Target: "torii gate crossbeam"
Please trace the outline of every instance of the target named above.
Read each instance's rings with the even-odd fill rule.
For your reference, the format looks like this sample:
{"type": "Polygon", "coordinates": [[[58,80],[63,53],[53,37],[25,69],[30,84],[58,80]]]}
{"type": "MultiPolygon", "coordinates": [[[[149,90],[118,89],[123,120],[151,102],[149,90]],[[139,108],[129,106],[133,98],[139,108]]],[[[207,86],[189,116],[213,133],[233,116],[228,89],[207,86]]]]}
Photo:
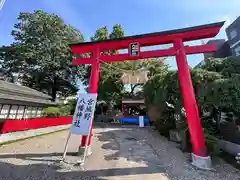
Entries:
{"type": "MultiPolygon", "coordinates": [[[[219,22],[217,23],[209,24],[187,28],[168,31],[145,34],[142,35],[130,36],[117,39],[93,42],[86,42],[71,45],[73,55],[74,54],[82,54],[86,53],[91,54],[90,57],[73,59],[72,63],[73,65],[88,64],[92,65],[88,92],[97,94],[98,90],[100,63],[103,62],[118,62],[128,60],[138,60],[148,58],[158,57],[175,56],[178,70],[178,78],[179,78],[184,107],[186,111],[189,130],[191,138],[192,148],[192,164],[200,168],[207,169],[211,167],[211,160],[207,152],[202,128],[199,116],[198,107],[196,101],[191,79],[188,65],[186,55],[200,53],[208,53],[216,51],[215,45],[209,44],[194,46],[185,46],[183,42],[215,37],[225,22],[219,22]],[[168,44],[173,43],[173,47],[165,49],[141,52],[140,47],[152,46],[155,45],[168,44]],[[100,52],[114,50],[118,50],[120,49],[129,49],[128,53],[113,55],[104,55],[100,52]]],[[[87,142],[87,137],[83,135],[80,148],[84,148],[87,142]]],[[[90,137],[89,140],[88,145],[90,145],[91,139],[90,137]]]]}

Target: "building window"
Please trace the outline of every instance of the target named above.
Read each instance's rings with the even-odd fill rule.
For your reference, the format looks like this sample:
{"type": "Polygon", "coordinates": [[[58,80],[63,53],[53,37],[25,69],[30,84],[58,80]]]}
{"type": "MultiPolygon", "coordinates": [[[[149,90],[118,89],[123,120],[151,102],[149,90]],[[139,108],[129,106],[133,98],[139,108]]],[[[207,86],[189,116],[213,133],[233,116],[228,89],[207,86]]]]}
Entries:
{"type": "Polygon", "coordinates": [[[8,116],[9,111],[10,107],[10,105],[2,105],[2,106],[0,114],[0,119],[6,119],[8,116]]]}
{"type": "Polygon", "coordinates": [[[10,110],[9,117],[7,118],[12,119],[16,119],[16,118],[18,107],[17,105],[12,105],[10,110]]]}
{"type": "Polygon", "coordinates": [[[31,115],[32,107],[30,106],[29,105],[25,111],[24,117],[25,119],[33,117],[31,115]]]}
{"type": "Polygon", "coordinates": [[[37,116],[37,107],[33,107],[32,109],[32,113],[31,113],[33,118],[37,116]]]}
{"type": "Polygon", "coordinates": [[[237,31],[236,30],[232,30],[231,32],[230,30],[230,39],[232,39],[236,37],[237,35],[237,31]]]}
{"type": "Polygon", "coordinates": [[[41,117],[42,116],[43,108],[39,107],[37,110],[37,117],[41,117]]]}
{"type": "Polygon", "coordinates": [[[1,109],[2,111],[3,104],[0,104],[0,115],[1,113],[1,109]]]}
{"type": "Polygon", "coordinates": [[[23,106],[19,106],[17,113],[16,119],[23,119],[24,113],[24,111],[25,107],[23,106]]]}
{"type": "Polygon", "coordinates": [[[234,49],[236,56],[239,56],[240,54],[240,46],[238,46],[234,49]]]}

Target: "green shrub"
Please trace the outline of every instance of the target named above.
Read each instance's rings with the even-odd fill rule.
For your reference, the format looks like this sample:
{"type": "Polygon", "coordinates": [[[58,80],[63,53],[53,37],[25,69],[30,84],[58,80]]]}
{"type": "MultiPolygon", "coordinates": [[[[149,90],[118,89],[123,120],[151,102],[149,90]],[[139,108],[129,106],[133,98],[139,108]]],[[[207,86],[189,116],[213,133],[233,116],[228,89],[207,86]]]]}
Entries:
{"type": "Polygon", "coordinates": [[[202,130],[204,131],[204,135],[207,148],[208,151],[210,155],[217,155],[221,152],[220,151],[217,147],[217,139],[214,134],[210,133],[212,132],[207,129],[202,130]]]}
{"type": "Polygon", "coordinates": [[[67,116],[71,115],[72,107],[69,105],[64,105],[59,107],[60,115],[63,116],[67,116]]]}
{"type": "Polygon", "coordinates": [[[206,86],[201,88],[200,91],[198,98],[198,102],[199,102],[201,108],[206,109],[210,111],[214,108],[221,110],[225,109],[226,110],[230,112],[233,112],[237,114],[240,113],[240,83],[238,79],[239,78],[234,77],[232,78],[226,79],[222,79],[214,80],[216,81],[210,83],[206,86]]]}
{"type": "Polygon", "coordinates": [[[49,117],[56,117],[60,116],[60,109],[57,107],[48,107],[44,109],[44,116],[49,117]]]}
{"type": "MultiPolygon", "coordinates": [[[[240,56],[238,57],[230,57],[226,59],[213,59],[205,65],[198,69],[190,69],[193,87],[198,101],[198,105],[201,115],[203,111],[212,112],[210,118],[201,118],[203,129],[204,127],[204,135],[206,139],[206,143],[210,154],[218,154],[216,147],[217,138],[220,134],[217,125],[212,119],[214,117],[214,110],[228,112],[233,112],[236,116],[240,116],[240,56]]],[[[153,109],[154,113],[150,112],[149,119],[156,119],[155,126],[162,135],[168,136],[170,130],[176,126],[179,129],[188,128],[185,120],[180,122],[175,122],[174,113],[179,114],[179,110],[183,107],[181,92],[177,75],[177,71],[168,71],[167,73],[154,75],[144,86],[144,95],[148,113],[153,109]],[[166,102],[174,106],[173,112],[170,112],[165,106],[166,102]]]]}

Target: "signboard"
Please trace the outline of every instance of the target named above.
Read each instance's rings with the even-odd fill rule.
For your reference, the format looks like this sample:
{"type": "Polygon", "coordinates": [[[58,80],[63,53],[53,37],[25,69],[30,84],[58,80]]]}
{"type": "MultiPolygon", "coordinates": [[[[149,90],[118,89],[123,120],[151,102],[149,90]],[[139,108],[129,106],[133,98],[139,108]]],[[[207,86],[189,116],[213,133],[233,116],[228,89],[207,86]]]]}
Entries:
{"type": "Polygon", "coordinates": [[[139,56],[140,46],[139,48],[139,43],[137,42],[133,42],[135,43],[130,43],[129,48],[129,55],[132,56],[139,56]]]}
{"type": "Polygon", "coordinates": [[[139,127],[144,127],[144,116],[139,116],[139,127]]]}
{"type": "Polygon", "coordinates": [[[90,94],[79,94],[78,97],[78,101],[76,106],[74,115],[72,121],[72,125],[70,131],[73,134],[89,135],[89,131],[94,114],[96,102],[97,100],[97,94],[92,94],[88,93],[90,94]]]}

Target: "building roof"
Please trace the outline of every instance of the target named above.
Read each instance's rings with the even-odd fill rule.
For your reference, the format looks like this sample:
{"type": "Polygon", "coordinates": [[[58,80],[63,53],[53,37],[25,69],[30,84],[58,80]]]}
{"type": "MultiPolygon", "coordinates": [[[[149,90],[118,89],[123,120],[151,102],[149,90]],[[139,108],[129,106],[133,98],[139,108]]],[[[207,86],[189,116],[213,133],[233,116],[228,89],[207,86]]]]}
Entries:
{"type": "Polygon", "coordinates": [[[130,99],[135,100],[139,100],[144,99],[144,95],[143,91],[138,91],[138,92],[133,95],[133,96],[129,94],[125,94],[122,99],[125,100],[129,100],[130,99]]]}
{"type": "Polygon", "coordinates": [[[218,49],[223,45],[224,45],[225,42],[226,44],[226,40],[224,39],[211,39],[213,40],[209,40],[206,44],[215,44],[216,45],[216,49],[218,49]]]}
{"type": "Polygon", "coordinates": [[[19,93],[29,95],[45,98],[50,99],[51,97],[43,93],[38,91],[25,86],[20,85],[13,83],[8,82],[6,81],[0,80],[0,90],[7,90],[7,91],[19,93]]]}
{"type": "Polygon", "coordinates": [[[134,96],[128,95],[124,95],[122,99],[122,103],[129,104],[144,104],[145,102],[144,98],[144,94],[143,91],[141,91],[137,92],[134,96]]]}
{"type": "Polygon", "coordinates": [[[49,96],[43,93],[25,86],[20,85],[13,83],[8,82],[6,81],[0,80],[0,99],[5,99],[19,101],[23,101],[35,103],[46,104],[54,104],[56,103],[49,101],[51,100],[51,96],[49,96]]]}
{"type": "Polygon", "coordinates": [[[240,21],[240,16],[239,16],[225,29],[227,30],[232,27],[239,23],[240,21]]]}

